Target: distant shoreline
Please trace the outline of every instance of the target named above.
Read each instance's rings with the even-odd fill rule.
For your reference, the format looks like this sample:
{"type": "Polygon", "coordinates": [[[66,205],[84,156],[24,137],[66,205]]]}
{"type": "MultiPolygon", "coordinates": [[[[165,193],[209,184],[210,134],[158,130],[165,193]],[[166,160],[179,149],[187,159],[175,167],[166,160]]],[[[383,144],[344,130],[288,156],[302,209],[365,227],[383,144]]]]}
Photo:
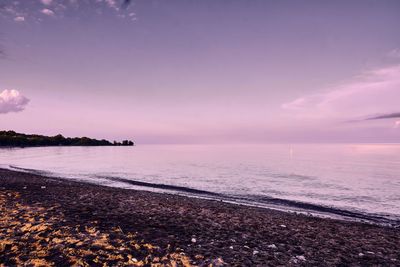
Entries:
{"type": "Polygon", "coordinates": [[[219,201],[190,198],[176,195],[115,188],[77,182],[14,171],[0,169],[0,203],[3,213],[0,222],[1,249],[0,262],[10,265],[25,263],[35,260],[50,264],[76,264],[83,261],[88,264],[105,263],[115,265],[129,262],[156,263],[168,264],[173,261],[183,266],[183,262],[200,265],[230,266],[301,265],[395,265],[399,263],[400,229],[377,226],[354,222],[325,219],[259,208],[231,204],[219,201]],[[38,253],[37,244],[41,244],[41,253],[38,253]]]}
{"type": "Polygon", "coordinates": [[[0,131],[0,147],[39,147],[62,146],[134,146],[134,142],[130,140],[124,140],[120,142],[115,141],[111,142],[105,139],[99,140],[87,137],[64,137],[63,135],[59,134],[55,136],[47,136],[34,134],[30,134],[18,133],[14,131],[0,131]]]}

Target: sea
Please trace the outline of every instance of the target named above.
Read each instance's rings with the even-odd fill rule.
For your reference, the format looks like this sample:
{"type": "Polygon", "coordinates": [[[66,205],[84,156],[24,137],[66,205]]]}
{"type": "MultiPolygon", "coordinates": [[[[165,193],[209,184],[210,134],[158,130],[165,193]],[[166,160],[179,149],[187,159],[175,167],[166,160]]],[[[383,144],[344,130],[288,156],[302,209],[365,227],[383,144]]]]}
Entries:
{"type": "Polygon", "coordinates": [[[0,167],[10,169],[114,187],[183,195],[191,197],[211,199],[243,205],[262,207],[309,215],[400,226],[400,144],[254,144],[250,145],[139,145],[131,147],[62,147],[0,148],[0,167]]]}

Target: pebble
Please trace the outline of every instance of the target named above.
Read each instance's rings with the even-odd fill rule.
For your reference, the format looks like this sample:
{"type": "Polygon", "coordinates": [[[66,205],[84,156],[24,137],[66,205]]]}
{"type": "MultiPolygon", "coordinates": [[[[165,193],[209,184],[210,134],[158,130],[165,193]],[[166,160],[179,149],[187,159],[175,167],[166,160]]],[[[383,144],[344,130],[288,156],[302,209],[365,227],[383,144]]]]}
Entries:
{"type": "Polygon", "coordinates": [[[225,261],[224,263],[223,259],[219,258],[218,259],[211,261],[213,262],[209,265],[218,267],[222,266],[225,266],[225,261]]]}
{"type": "Polygon", "coordinates": [[[41,186],[41,189],[45,189],[47,187],[45,186],[41,186]]]}
{"type": "Polygon", "coordinates": [[[297,259],[301,261],[306,261],[306,258],[302,255],[298,256],[296,256],[297,259]]]}
{"type": "Polygon", "coordinates": [[[306,258],[304,256],[300,255],[300,256],[291,257],[293,258],[289,261],[296,264],[297,264],[297,263],[306,261],[306,258]]]}
{"type": "Polygon", "coordinates": [[[375,253],[370,251],[365,252],[368,254],[375,255],[375,253]]]}
{"type": "MultiPolygon", "coordinates": [[[[296,261],[299,264],[310,264],[315,260],[311,255],[306,257],[305,256],[295,256],[302,254],[302,247],[298,247],[297,244],[290,243],[286,245],[286,243],[282,244],[280,243],[284,241],[283,237],[282,240],[277,242],[278,245],[272,243],[268,244],[271,240],[268,242],[268,240],[263,240],[267,242],[263,245],[268,248],[263,250],[262,246],[258,247],[263,251],[258,251],[257,246],[262,244],[256,244],[261,240],[253,239],[253,235],[257,234],[258,238],[260,232],[256,231],[255,234],[250,232],[249,237],[245,234],[238,233],[236,238],[232,239],[228,236],[232,233],[227,232],[226,236],[222,234],[223,239],[219,236],[215,237],[218,241],[214,242],[212,238],[210,244],[214,244],[216,243],[218,247],[222,246],[229,247],[230,251],[223,251],[228,255],[227,258],[228,264],[232,260],[237,260],[237,263],[241,261],[243,265],[251,266],[252,265],[254,266],[258,264],[262,267],[261,262],[265,262],[264,260],[276,261],[282,264],[288,264],[287,260],[290,260],[292,257],[292,263],[296,261]],[[235,241],[235,246],[227,246],[229,242],[233,242],[237,238],[239,239],[235,241]],[[244,256],[249,262],[243,260],[244,256]],[[283,251],[283,253],[278,253],[279,250],[283,251]],[[291,247],[295,246],[294,251],[291,247]],[[246,245],[241,242],[246,242],[246,245]],[[251,239],[247,241],[244,239],[251,239]],[[230,240],[227,242],[225,241],[230,240]]],[[[344,256],[350,262],[345,262],[352,266],[353,261],[357,264],[367,257],[375,257],[373,254],[372,256],[369,254],[375,253],[375,255],[379,255],[378,249],[371,245],[372,246],[366,249],[372,249],[369,252],[364,249],[359,249],[365,252],[359,253],[347,251],[345,254],[337,255],[340,257],[344,256]],[[348,255],[350,254],[354,256],[348,255]]],[[[183,235],[177,244],[181,244],[190,245],[191,246],[190,251],[195,250],[195,248],[199,246],[197,243],[197,236],[192,235],[192,237],[183,235]],[[182,241],[186,238],[186,242],[182,241]]],[[[296,229],[296,224],[286,221],[291,224],[291,229],[286,230],[287,226],[283,224],[278,225],[275,223],[269,221],[268,228],[260,230],[273,229],[277,229],[281,228],[284,230],[280,232],[287,232],[292,229],[296,229]]],[[[381,258],[375,260],[386,260],[386,264],[390,265],[390,264],[394,265],[398,264],[399,260],[395,258],[395,254],[381,250],[386,253],[385,258],[381,257],[381,258]]],[[[318,226],[309,226],[311,233],[318,233],[318,226]]],[[[325,251],[330,252],[326,248],[322,247],[320,251],[322,255],[320,256],[325,256],[325,251]]],[[[204,237],[199,235],[201,239],[201,244],[204,241],[208,240],[209,236],[205,235],[204,237]]],[[[99,214],[105,217],[102,218],[107,218],[103,209],[99,209],[99,214]]],[[[302,238],[303,232],[296,232],[296,238],[302,238]]],[[[32,187],[37,188],[41,187],[42,189],[44,191],[43,187],[46,188],[43,184],[42,188],[39,183],[38,185],[33,184],[32,187]]],[[[172,234],[169,240],[179,239],[178,233],[175,238],[172,234]]],[[[207,244],[207,248],[198,250],[206,253],[209,249],[207,244]]],[[[212,257],[210,252],[210,256],[207,256],[208,263],[212,257]]],[[[145,233],[152,231],[146,228],[144,228],[145,233]]],[[[94,202],[90,205],[96,205],[97,202],[94,202]]],[[[74,211],[67,213],[72,215],[74,211]]],[[[53,188],[50,183],[49,185],[53,191],[53,188]]],[[[100,201],[100,208],[103,208],[100,201]]],[[[55,210],[53,211],[58,213],[60,211],[55,210]]],[[[329,220],[326,224],[330,225],[329,220]]],[[[42,194],[43,196],[47,196],[47,194],[42,194]]],[[[331,259],[333,258],[328,258],[327,261],[331,259]]],[[[76,205],[80,205],[78,202],[76,205]]],[[[21,185],[26,188],[28,187],[21,185]]],[[[221,264],[223,264],[221,259],[221,264]]],[[[108,212],[108,208],[106,211],[108,212]]],[[[322,230],[323,232],[326,230],[322,230]]],[[[139,256],[141,257],[141,253],[139,256]]],[[[200,263],[199,261],[196,262],[200,263]]]]}

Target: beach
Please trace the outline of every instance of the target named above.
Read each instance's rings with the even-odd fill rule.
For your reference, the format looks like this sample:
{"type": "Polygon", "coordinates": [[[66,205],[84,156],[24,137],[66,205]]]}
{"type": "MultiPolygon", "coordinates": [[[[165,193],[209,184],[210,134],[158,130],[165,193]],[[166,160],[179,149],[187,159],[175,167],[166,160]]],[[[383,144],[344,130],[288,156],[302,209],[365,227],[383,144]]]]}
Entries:
{"type": "Polygon", "coordinates": [[[398,266],[400,262],[400,229],[363,223],[321,218],[260,208],[231,204],[216,200],[207,200],[168,194],[108,187],[14,171],[0,169],[0,264],[7,266],[21,265],[44,266],[204,266],[383,266],[398,266]]]}

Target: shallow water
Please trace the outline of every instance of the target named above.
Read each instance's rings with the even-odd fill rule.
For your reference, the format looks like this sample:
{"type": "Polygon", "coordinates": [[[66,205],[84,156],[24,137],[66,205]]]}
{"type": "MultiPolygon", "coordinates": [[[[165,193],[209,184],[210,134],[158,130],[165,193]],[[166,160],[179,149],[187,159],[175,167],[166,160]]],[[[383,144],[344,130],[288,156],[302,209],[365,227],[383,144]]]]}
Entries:
{"type": "Polygon", "coordinates": [[[132,147],[56,147],[0,149],[0,164],[4,167],[10,166],[45,171],[52,175],[75,178],[105,185],[184,193],[189,194],[214,196],[208,193],[216,193],[220,196],[226,196],[229,201],[241,200],[251,204],[259,205],[269,203],[291,209],[293,203],[307,203],[360,213],[374,214],[393,219],[400,219],[400,144],[298,144],[292,145],[143,145],[132,147]],[[128,184],[124,179],[146,183],[128,184]],[[272,197],[288,201],[270,201],[272,197]],[[156,186],[160,184],[173,186],[171,187],[156,186]],[[198,189],[198,193],[187,189],[198,189]]]}

